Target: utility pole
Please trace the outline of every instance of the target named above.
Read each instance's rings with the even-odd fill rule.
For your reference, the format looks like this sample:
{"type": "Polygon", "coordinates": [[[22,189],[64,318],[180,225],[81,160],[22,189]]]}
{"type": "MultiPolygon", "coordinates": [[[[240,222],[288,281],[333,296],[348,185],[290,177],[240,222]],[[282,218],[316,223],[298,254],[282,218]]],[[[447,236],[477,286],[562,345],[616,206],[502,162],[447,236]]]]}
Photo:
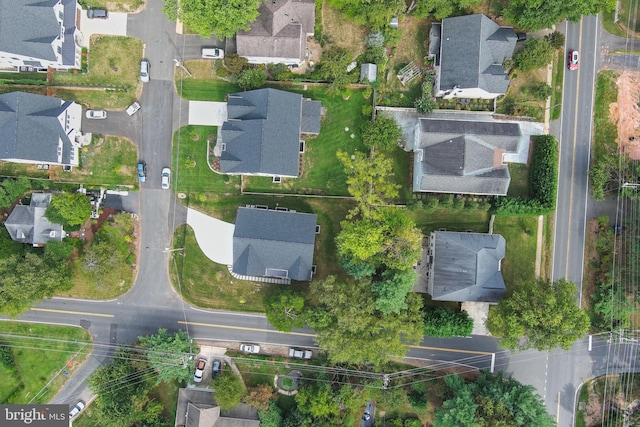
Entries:
{"type": "Polygon", "coordinates": [[[174,61],[176,65],[176,67],[180,67],[183,70],[191,77],[193,77],[192,75],[184,66],[179,60],[174,58],[174,61]]]}

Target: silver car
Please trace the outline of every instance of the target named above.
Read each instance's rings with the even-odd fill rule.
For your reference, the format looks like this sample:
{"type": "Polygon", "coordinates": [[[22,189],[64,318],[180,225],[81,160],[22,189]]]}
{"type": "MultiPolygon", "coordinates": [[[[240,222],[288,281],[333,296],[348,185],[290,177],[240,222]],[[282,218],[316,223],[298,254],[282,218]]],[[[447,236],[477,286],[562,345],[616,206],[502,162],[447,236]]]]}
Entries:
{"type": "Polygon", "coordinates": [[[142,59],[140,65],[140,80],[144,83],[149,82],[150,78],[149,73],[150,64],[148,60],[146,59],[142,59]]]}
{"type": "Polygon", "coordinates": [[[169,189],[170,187],[170,182],[171,172],[170,168],[166,167],[162,169],[161,180],[161,185],[162,189],[169,189]]]}
{"type": "Polygon", "coordinates": [[[106,119],[107,117],[107,112],[104,110],[87,110],[86,113],[86,118],[91,119],[106,119]]]}

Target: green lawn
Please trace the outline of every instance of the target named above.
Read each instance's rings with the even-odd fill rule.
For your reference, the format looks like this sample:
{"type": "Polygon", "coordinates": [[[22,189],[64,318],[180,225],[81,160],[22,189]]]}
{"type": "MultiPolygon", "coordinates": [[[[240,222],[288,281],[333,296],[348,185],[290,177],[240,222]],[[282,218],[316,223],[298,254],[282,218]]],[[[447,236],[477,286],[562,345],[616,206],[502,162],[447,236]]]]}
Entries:
{"type": "Polygon", "coordinates": [[[565,57],[564,50],[560,49],[555,56],[553,64],[552,87],[553,91],[551,96],[550,105],[550,120],[556,120],[560,118],[562,106],[557,104],[562,104],[563,79],[565,64],[565,57]]]}
{"type": "Polygon", "coordinates": [[[63,385],[68,377],[63,372],[71,373],[85,360],[91,348],[90,335],[82,328],[17,322],[0,322],[0,341],[4,345],[8,345],[16,365],[12,369],[0,363],[0,375],[3,379],[0,383],[0,404],[30,402],[38,404],[47,403],[63,385]]]}
{"type": "Polygon", "coordinates": [[[137,186],[137,174],[136,170],[137,158],[137,148],[130,140],[121,137],[94,135],[90,145],[81,149],[81,167],[73,169],[69,172],[58,172],[55,176],[54,180],[62,182],[79,182],[89,185],[96,185],[115,186],[120,185],[137,186]]]}
{"type": "Polygon", "coordinates": [[[516,217],[496,216],[493,233],[502,235],[506,241],[506,255],[502,262],[502,271],[504,279],[508,289],[521,283],[535,279],[535,265],[537,230],[537,217],[516,217]]]}
{"type": "Polygon", "coordinates": [[[240,176],[223,175],[213,172],[210,168],[207,161],[207,140],[211,137],[213,139],[210,145],[211,150],[215,145],[215,136],[217,132],[217,127],[209,126],[184,126],[174,135],[173,152],[173,157],[178,163],[174,165],[174,169],[178,172],[177,191],[187,193],[205,193],[212,192],[220,194],[239,194],[240,188],[240,176]]]}
{"type": "Polygon", "coordinates": [[[616,83],[619,73],[615,71],[603,71],[598,74],[596,82],[596,97],[594,105],[594,141],[597,146],[601,144],[605,146],[616,144],[617,134],[617,126],[610,121],[609,116],[609,112],[610,104],[617,101],[618,88],[616,83]]]}
{"type": "Polygon", "coordinates": [[[508,196],[516,196],[528,198],[529,197],[528,182],[528,178],[529,166],[526,164],[512,163],[508,166],[511,177],[511,181],[509,185],[508,192],[508,196]]]}
{"type": "Polygon", "coordinates": [[[0,161],[0,176],[7,176],[16,177],[25,176],[30,178],[43,179],[49,179],[49,171],[47,170],[37,169],[37,166],[32,164],[27,164],[8,162],[4,162],[0,161]]]}
{"type": "Polygon", "coordinates": [[[240,92],[241,90],[239,86],[229,82],[217,79],[200,79],[184,78],[181,83],[182,87],[180,91],[180,81],[175,81],[178,88],[178,94],[184,98],[189,100],[210,101],[226,101],[226,96],[230,93],[240,92]]]}
{"type": "Polygon", "coordinates": [[[82,8],[86,9],[87,7],[96,8],[105,8],[111,11],[116,11],[129,12],[137,10],[145,4],[145,0],[80,0],[79,3],[85,7],[82,8]]]}
{"type": "Polygon", "coordinates": [[[470,212],[464,211],[444,210],[440,209],[433,212],[426,212],[423,210],[419,209],[417,210],[408,210],[407,214],[425,234],[445,228],[448,231],[459,231],[461,232],[469,230],[484,233],[488,232],[489,216],[486,211],[474,211],[470,212]]]}

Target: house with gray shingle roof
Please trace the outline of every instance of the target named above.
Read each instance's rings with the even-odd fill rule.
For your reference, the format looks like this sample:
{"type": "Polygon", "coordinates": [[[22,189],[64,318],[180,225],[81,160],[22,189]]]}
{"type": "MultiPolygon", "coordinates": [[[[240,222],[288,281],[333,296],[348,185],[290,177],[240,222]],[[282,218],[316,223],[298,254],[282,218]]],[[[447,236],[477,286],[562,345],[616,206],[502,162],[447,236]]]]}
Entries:
{"type": "Polygon", "coordinates": [[[441,115],[433,115],[429,117],[420,117],[415,128],[413,191],[443,193],[485,195],[506,195],[510,182],[510,175],[506,161],[509,156],[524,155],[525,161],[531,135],[523,131],[519,123],[493,120],[464,120],[459,117],[445,117],[441,115]]]}
{"type": "Polygon", "coordinates": [[[281,63],[289,65],[301,65],[307,57],[307,37],[314,35],[315,15],[315,0],[269,0],[261,3],[258,9],[259,13],[257,20],[252,23],[248,31],[238,31],[236,35],[237,54],[248,59],[249,63],[265,64],[270,63],[281,63]]]}
{"type": "Polygon", "coordinates": [[[436,78],[434,92],[437,97],[480,98],[492,99],[506,93],[510,81],[502,65],[504,60],[512,57],[517,38],[513,28],[500,26],[482,14],[445,18],[439,26],[434,26],[431,31],[429,53],[435,58],[436,78]]]}
{"type": "Polygon", "coordinates": [[[469,233],[440,231],[430,233],[427,251],[427,290],[434,300],[443,301],[470,302],[483,302],[496,303],[502,298],[506,289],[501,270],[501,262],[505,254],[505,240],[501,235],[495,234],[469,233]]]}
{"type": "Polygon", "coordinates": [[[302,95],[274,89],[260,89],[246,92],[229,94],[227,105],[227,119],[223,124],[219,133],[217,145],[221,147],[220,164],[220,172],[225,174],[240,175],[255,175],[279,177],[297,177],[299,173],[300,156],[304,149],[304,144],[301,140],[301,134],[317,135],[320,131],[321,103],[303,98],[302,95]]]}
{"type": "Polygon", "coordinates": [[[21,243],[31,244],[35,247],[40,247],[45,245],[49,241],[62,241],[65,235],[63,228],[60,224],[55,224],[49,221],[44,214],[51,201],[52,193],[32,193],[30,205],[16,205],[5,222],[5,226],[12,240],[21,243]]]}
{"type": "Polygon", "coordinates": [[[289,279],[300,281],[310,281],[312,276],[315,239],[317,228],[317,215],[292,211],[262,209],[249,206],[238,208],[233,237],[233,261],[232,272],[240,275],[273,277],[289,279]]]}
{"type": "Polygon", "coordinates": [[[177,427],[259,427],[260,422],[258,418],[257,410],[247,404],[241,403],[230,409],[222,411],[215,401],[215,392],[211,390],[184,388],[179,389],[175,425],[177,427]]]}
{"type": "Polygon", "coordinates": [[[79,166],[79,150],[81,134],[82,107],[74,102],[62,100],[58,98],[20,92],[0,94],[0,160],[18,163],[43,164],[71,166],[79,166]]]}
{"type": "Polygon", "coordinates": [[[0,67],[22,68],[31,71],[45,70],[49,67],[56,69],[80,69],[82,48],[76,41],[81,35],[76,23],[81,9],[76,0],[2,0],[0,11],[0,67]]]}

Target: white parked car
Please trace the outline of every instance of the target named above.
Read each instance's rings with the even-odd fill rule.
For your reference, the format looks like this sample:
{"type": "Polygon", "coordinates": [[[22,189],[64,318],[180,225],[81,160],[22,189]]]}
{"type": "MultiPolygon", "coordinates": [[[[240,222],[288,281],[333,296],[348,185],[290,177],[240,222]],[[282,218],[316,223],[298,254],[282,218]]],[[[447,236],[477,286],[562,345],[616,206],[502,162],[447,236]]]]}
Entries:
{"type": "Polygon", "coordinates": [[[206,359],[202,358],[200,359],[199,359],[196,365],[196,369],[194,375],[194,382],[198,383],[202,382],[204,372],[206,364],[206,359]]]}
{"type": "Polygon", "coordinates": [[[244,352],[257,354],[260,350],[260,346],[259,345],[251,344],[241,344],[240,347],[240,351],[244,352]]]}
{"type": "Polygon", "coordinates": [[[104,110],[87,110],[86,113],[86,118],[91,119],[106,119],[108,113],[104,110]]]}
{"type": "Polygon", "coordinates": [[[143,59],[142,61],[141,59],[140,70],[140,80],[144,83],[149,82],[150,78],[149,74],[150,64],[148,60],[147,59],[143,59]]]}
{"type": "Polygon", "coordinates": [[[69,419],[71,419],[75,417],[78,414],[85,408],[85,404],[83,401],[79,401],[71,410],[69,413],[69,419]]]}
{"type": "Polygon", "coordinates": [[[161,185],[162,189],[169,189],[170,187],[170,182],[171,172],[170,168],[166,167],[162,169],[161,180],[161,185]]]}
{"type": "Polygon", "coordinates": [[[223,59],[224,57],[224,51],[223,49],[215,48],[209,48],[203,47],[202,50],[202,58],[207,59],[223,59]]]}
{"type": "Polygon", "coordinates": [[[137,112],[141,107],[141,106],[137,101],[133,103],[128,107],[127,107],[126,111],[129,116],[131,116],[137,112]]]}

